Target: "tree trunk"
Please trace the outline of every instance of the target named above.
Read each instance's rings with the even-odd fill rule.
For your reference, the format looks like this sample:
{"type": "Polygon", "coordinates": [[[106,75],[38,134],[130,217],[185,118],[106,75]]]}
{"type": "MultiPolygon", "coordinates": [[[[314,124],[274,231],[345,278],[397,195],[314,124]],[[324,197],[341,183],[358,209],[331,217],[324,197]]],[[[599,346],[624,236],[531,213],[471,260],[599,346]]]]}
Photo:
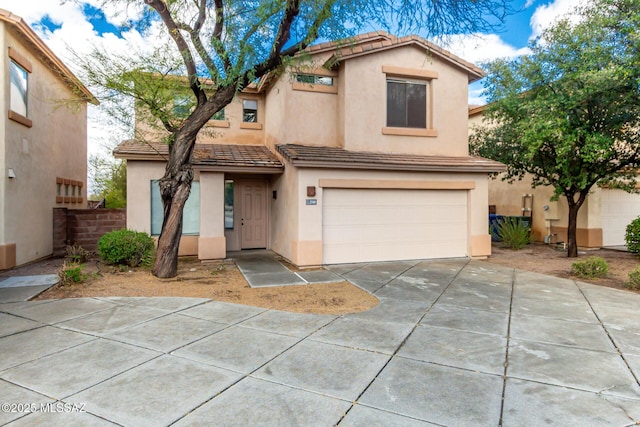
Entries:
{"type": "Polygon", "coordinates": [[[569,203],[569,214],[568,218],[567,239],[567,256],[571,258],[578,256],[577,235],[577,216],[580,206],[575,203],[569,203]]]}
{"type": "Polygon", "coordinates": [[[567,199],[569,209],[567,235],[567,256],[570,258],[574,258],[578,256],[577,233],[577,218],[579,210],[583,204],[592,186],[590,185],[578,192],[564,192],[567,199]],[[578,195],[578,201],[574,200],[576,195],[578,195]]]}
{"type": "Polygon", "coordinates": [[[157,278],[171,278],[177,275],[178,252],[182,231],[183,208],[189,196],[193,177],[193,171],[191,161],[191,156],[195,143],[195,136],[183,136],[178,132],[174,143],[170,148],[170,158],[164,175],[159,184],[161,197],[163,202],[164,212],[163,226],[158,241],[155,263],[152,272],[157,278]]]}
{"type": "Polygon", "coordinates": [[[214,113],[230,103],[235,95],[236,85],[231,83],[229,86],[220,87],[205,104],[199,105],[196,109],[183,123],[182,127],[173,134],[173,141],[169,147],[169,158],[165,173],[159,184],[161,197],[164,209],[164,216],[162,228],[158,241],[155,263],[152,272],[157,278],[169,278],[177,276],[178,252],[182,231],[183,208],[189,196],[193,177],[192,155],[195,147],[197,134],[214,113]]]}

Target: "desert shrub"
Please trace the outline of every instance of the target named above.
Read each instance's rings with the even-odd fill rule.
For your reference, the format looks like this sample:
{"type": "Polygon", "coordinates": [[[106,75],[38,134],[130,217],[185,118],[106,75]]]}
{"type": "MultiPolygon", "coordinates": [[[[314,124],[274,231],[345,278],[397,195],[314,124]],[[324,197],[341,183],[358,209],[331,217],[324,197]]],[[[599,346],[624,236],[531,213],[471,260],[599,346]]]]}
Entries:
{"type": "Polygon", "coordinates": [[[79,263],[79,264],[87,262],[92,255],[92,253],[79,245],[74,245],[72,246],[66,246],[66,256],[71,262],[75,263],[79,263]]]}
{"type": "Polygon", "coordinates": [[[100,257],[106,264],[117,265],[126,265],[131,267],[135,267],[141,265],[148,266],[152,264],[154,252],[155,242],[147,233],[123,229],[107,233],[100,238],[98,244],[98,248],[100,257]]]}
{"type": "Polygon", "coordinates": [[[602,258],[593,256],[581,261],[573,262],[572,267],[571,274],[583,278],[595,278],[602,277],[606,276],[608,269],[608,263],[602,258]]]}
{"type": "Polygon", "coordinates": [[[640,267],[637,267],[629,273],[629,282],[627,282],[626,286],[631,289],[638,290],[640,289],[640,267]]]}
{"type": "Polygon", "coordinates": [[[505,246],[515,250],[521,249],[525,246],[530,243],[530,227],[526,225],[519,218],[505,217],[499,220],[496,225],[496,231],[498,236],[505,246]]]}
{"type": "Polygon", "coordinates": [[[636,254],[640,254],[640,216],[639,218],[634,219],[631,223],[627,225],[625,235],[625,239],[627,247],[629,252],[636,254]]]}
{"type": "Polygon", "coordinates": [[[84,264],[77,263],[72,261],[70,262],[65,261],[63,265],[60,268],[57,273],[60,280],[61,284],[66,285],[74,283],[82,283],[86,281],[90,276],[84,272],[84,264]]]}

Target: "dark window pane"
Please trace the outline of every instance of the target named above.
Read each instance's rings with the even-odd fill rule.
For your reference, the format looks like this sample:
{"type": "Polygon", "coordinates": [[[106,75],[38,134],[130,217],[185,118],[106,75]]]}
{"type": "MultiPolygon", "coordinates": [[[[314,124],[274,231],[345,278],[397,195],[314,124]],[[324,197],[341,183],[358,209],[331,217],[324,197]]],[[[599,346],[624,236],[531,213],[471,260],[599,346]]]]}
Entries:
{"type": "Polygon", "coordinates": [[[215,113],[213,115],[211,118],[211,120],[225,120],[225,112],[224,108],[215,113]]]}
{"type": "Polygon", "coordinates": [[[243,100],[243,122],[247,122],[256,123],[257,121],[257,114],[258,104],[257,100],[243,100]]]}
{"type": "Polygon", "coordinates": [[[419,84],[407,84],[407,110],[408,114],[407,119],[407,127],[418,128],[426,128],[426,86],[419,84]]]}
{"type": "Polygon", "coordinates": [[[389,81],[387,83],[387,126],[394,127],[406,127],[406,105],[405,101],[406,97],[405,83],[389,81]]]}
{"type": "Polygon", "coordinates": [[[234,187],[233,180],[225,180],[224,195],[224,221],[225,229],[234,229],[234,187]]]}
{"type": "Polygon", "coordinates": [[[426,111],[426,84],[387,80],[387,126],[394,127],[402,127],[427,128],[426,111]]]}
{"type": "Polygon", "coordinates": [[[296,78],[298,82],[303,83],[313,84],[315,80],[314,76],[313,75],[305,74],[297,74],[296,78]]]}

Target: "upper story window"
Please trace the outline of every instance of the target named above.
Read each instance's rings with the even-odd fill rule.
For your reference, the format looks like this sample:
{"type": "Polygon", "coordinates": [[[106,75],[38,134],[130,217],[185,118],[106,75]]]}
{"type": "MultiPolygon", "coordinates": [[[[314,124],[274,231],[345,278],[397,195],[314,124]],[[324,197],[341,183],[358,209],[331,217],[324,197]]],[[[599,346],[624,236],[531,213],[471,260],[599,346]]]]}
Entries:
{"type": "Polygon", "coordinates": [[[243,122],[252,123],[258,123],[258,101],[256,100],[246,99],[242,101],[243,109],[243,122]]]}
{"type": "Polygon", "coordinates": [[[319,69],[311,72],[295,73],[292,83],[292,88],[295,90],[302,91],[326,93],[331,94],[337,94],[338,89],[336,83],[337,73],[323,69],[319,69]]]}
{"type": "Polygon", "coordinates": [[[334,82],[333,77],[324,76],[309,74],[296,74],[296,81],[300,83],[313,84],[328,86],[333,86],[334,82]]]}
{"type": "Polygon", "coordinates": [[[32,120],[28,117],[30,108],[29,103],[29,83],[30,75],[33,71],[32,63],[27,58],[11,47],[8,48],[9,64],[9,103],[8,118],[25,126],[32,127],[32,120]]]}
{"type": "Polygon", "coordinates": [[[387,78],[387,127],[417,128],[427,129],[427,83],[423,81],[403,80],[392,78],[387,78]]]}
{"type": "Polygon", "coordinates": [[[438,132],[434,125],[434,94],[436,86],[434,82],[439,78],[437,71],[382,65],[382,71],[385,75],[386,91],[386,122],[381,134],[390,135],[416,137],[438,137],[438,132]]]}
{"type": "Polygon", "coordinates": [[[10,109],[14,112],[24,117],[28,117],[28,74],[27,70],[12,60],[10,62],[10,109]]]}
{"type": "Polygon", "coordinates": [[[224,121],[225,119],[225,110],[224,108],[220,110],[212,115],[211,120],[215,120],[224,121]]]}
{"type": "Polygon", "coordinates": [[[176,117],[181,118],[185,118],[189,116],[191,112],[191,100],[189,96],[179,95],[174,98],[173,112],[176,117]]]}

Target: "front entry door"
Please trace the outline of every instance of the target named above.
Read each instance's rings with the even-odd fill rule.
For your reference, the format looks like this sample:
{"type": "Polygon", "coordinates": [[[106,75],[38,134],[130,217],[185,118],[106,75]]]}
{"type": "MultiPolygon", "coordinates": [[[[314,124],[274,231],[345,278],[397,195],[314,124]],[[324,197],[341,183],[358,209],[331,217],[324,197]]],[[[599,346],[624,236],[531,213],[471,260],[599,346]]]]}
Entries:
{"type": "Polygon", "coordinates": [[[241,249],[247,249],[266,248],[267,240],[267,215],[266,182],[262,181],[241,181],[239,184],[240,195],[241,227],[241,249]]]}

